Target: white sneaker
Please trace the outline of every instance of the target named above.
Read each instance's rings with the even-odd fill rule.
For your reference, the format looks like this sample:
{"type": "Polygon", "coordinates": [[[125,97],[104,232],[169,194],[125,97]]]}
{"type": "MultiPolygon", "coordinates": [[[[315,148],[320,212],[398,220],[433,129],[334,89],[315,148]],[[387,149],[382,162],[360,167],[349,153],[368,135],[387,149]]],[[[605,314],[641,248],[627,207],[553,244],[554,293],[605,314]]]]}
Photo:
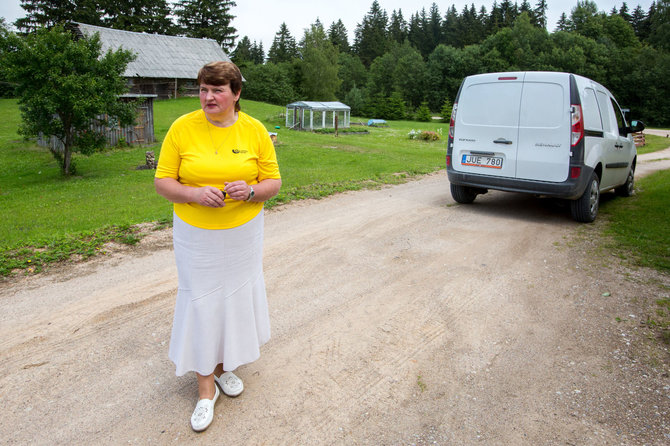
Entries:
{"type": "Polygon", "coordinates": [[[210,425],[213,420],[214,410],[214,405],[220,394],[218,387],[215,384],[215,394],[213,399],[200,399],[197,404],[191,417],[191,423],[193,430],[197,432],[204,431],[210,425]]]}
{"type": "Polygon", "coordinates": [[[244,388],[242,380],[233,373],[229,371],[223,373],[220,377],[214,376],[216,382],[221,388],[224,394],[230,397],[235,397],[239,395],[243,392],[244,388]]]}

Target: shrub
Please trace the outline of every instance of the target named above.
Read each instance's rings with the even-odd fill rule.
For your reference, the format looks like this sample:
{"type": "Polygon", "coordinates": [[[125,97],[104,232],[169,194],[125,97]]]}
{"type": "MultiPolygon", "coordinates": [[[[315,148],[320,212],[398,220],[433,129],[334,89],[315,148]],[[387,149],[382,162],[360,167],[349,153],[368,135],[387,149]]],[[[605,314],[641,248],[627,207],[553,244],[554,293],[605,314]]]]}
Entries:
{"type": "Polygon", "coordinates": [[[409,139],[415,139],[427,141],[436,141],[441,139],[441,128],[434,132],[432,131],[420,131],[412,129],[408,134],[409,139]]]}
{"type": "Polygon", "coordinates": [[[430,110],[429,110],[427,102],[422,102],[419,108],[417,109],[415,118],[417,121],[424,122],[429,122],[432,120],[432,116],[430,110]]]}

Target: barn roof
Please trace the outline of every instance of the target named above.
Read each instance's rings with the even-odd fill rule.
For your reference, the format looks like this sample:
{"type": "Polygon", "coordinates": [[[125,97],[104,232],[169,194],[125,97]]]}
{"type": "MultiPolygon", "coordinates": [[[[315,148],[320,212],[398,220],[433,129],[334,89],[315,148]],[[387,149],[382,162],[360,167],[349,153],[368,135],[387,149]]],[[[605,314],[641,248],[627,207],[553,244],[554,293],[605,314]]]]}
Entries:
{"type": "Polygon", "coordinates": [[[165,78],[196,79],[198,71],[205,64],[214,61],[231,61],[217,42],[213,40],[150,34],[113,29],[73,22],[74,27],[83,35],[89,37],[99,32],[103,53],[110,49],[115,50],[121,48],[132,51],[138,56],[134,61],[129,63],[124,73],[125,77],[165,78]]]}

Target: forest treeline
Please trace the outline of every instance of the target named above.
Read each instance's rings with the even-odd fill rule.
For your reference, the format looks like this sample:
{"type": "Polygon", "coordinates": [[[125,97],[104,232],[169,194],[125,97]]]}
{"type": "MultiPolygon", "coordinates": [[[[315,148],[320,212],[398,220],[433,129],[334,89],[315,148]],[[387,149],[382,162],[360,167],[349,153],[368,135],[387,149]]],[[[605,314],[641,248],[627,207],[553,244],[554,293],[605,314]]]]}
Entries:
{"type": "Polygon", "coordinates": [[[473,3],[459,11],[452,5],[444,12],[435,4],[407,15],[401,10],[385,11],[376,0],[355,28],[353,42],[341,19],[325,26],[317,19],[298,37],[291,34],[285,23],[281,23],[268,50],[247,36],[237,37],[231,10],[236,2],[221,0],[181,0],[171,5],[165,0],[21,0],[27,16],[13,23],[21,33],[29,33],[40,27],[75,21],[127,30],[216,39],[242,69],[245,77],[244,97],[282,105],[298,100],[339,100],[350,106],[354,115],[391,119],[401,119],[447,112],[464,76],[483,72],[529,70],[565,71],[587,76],[608,87],[632,116],[652,125],[670,125],[670,0],[656,0],[646,12],[639,5],[631,10],[626,2],[605,13],[592,0],[579,0],[570,12],[564,12],[556,24],[547,23],[547,0],[539,0],[533,6],[528,2],[494,1],[490,11],[473,3]]]}

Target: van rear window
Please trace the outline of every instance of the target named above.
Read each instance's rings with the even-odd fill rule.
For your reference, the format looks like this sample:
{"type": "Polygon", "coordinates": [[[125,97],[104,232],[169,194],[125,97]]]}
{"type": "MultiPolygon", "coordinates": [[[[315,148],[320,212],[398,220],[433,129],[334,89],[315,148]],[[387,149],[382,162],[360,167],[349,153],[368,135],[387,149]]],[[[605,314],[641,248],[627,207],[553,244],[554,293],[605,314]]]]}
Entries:
{"type": "Polygon", "coordinates": [[[524,127],[539,128],[556,128],[561,126],[566,120],[567,112],[569,109],[569,104],[563,103],[567,98],[562,85],[551,83],[544,83],[526,82],[524,86],[521,104],[520,126],[524,127]]]}
{"type": "Polygon", "coordinates": [[[457,116],[464,124],[473,125],[516,126],[518,122],[518,112],[522,84],[518,82],[508,82],[504,83],[480,83],[469,86],[466,91],[461,93],[462,97],[468,99],[459,103],[457,116]]]}
{"type": "Polygon", "coordinates": [[[581,98],[584,120],[585,129],[601,131],[603,130],[603,126],[597,102],[595,90],[591,88],[585,88],[581,98]]]}

